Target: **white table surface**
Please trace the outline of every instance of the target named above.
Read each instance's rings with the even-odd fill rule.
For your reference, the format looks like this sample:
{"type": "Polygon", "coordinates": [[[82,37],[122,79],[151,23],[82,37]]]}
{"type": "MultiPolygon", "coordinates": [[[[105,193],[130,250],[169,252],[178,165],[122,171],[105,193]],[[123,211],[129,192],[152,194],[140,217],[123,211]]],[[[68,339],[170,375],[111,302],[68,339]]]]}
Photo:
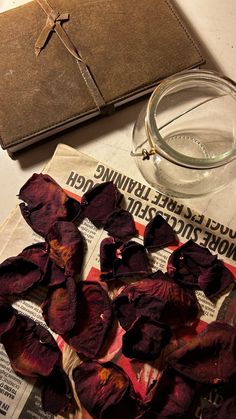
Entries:
{"type": "MultiPolygon", "coordinates": [[[[0,223],[6,218],[13,206],[18,202],[17,193],[25,181],[35,172],[40,172],[53,153],[57,144],[61,142],[69,145],[91,156],[101,160],[118,170],[145,183],[136,166],[134,160],[130,155],[133,125],[144,102],[143,99],[137,103],[130,105],[113,115],[86,124],[43,144],[36,145],[29,150],[25,150],[19,155],[17,160],[11,160],[6,151],[0,150],[0,223]]],[[[222,73],[236,81],[236,0],[170,0],[178,7],[192,31],[199,40],[207,60],[203,68],[214,69],[222,73]]],[[[207,213],[209,217],[217,220],[236,230],[236,174],[235,179],[224,190],[207,197],[182,201],[187,205],[202,213],[207,213]]],[[[0,12],[27,2],[27,0],[0,0],[0,12]]]]}

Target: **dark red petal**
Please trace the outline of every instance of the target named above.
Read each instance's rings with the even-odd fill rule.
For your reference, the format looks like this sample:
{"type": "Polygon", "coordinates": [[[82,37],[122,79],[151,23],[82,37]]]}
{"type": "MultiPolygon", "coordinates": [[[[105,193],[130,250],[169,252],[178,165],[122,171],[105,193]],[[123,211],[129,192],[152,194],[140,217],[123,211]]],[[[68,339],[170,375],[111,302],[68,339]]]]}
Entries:
{"type": "Polygon", "coordinates": [[[214,265],[208,268],[204,269],[204,271],[199,275],[198,282],[199,287],[203,290],[206,296],[210,299],[212,299],[225,290],[230,284],[234,282],[233,274],[229,270],[221,261],[216,261],[214,265]]]}
{"type": "Polygon", "coordinates": [[[46,236],[46,240],[50,247],[50,257],[60,268],[64,269],[66,275],[71,276],[81,271],[84,253],[84,241],[82,235],[74,223],[66,221],[60,221],[55,223],[46,236]]]}
{"type": "Polygon", "coordinates": [[[118,209],[114,211],[107,217],[107,218],[104,224],[104,228],[109,234],[110,235],[117,239],[124,241],[128,240],[132,237],[137,235],[137,232],[132,214],[128,211],[123,209],[118,209]]]}
{"type": "Polygon", "coordinates": [[[19,255],[20,256],[10,257],[0,264],[0,295],[11,295],[15,294],[17,295],[29,290],[32,286],[41,281],[43,277],[40,268],[34,263],[30,261],[19,255]]]}
{"type": "Polygon", "coordinates": [[[204,419],[235,419],[236,417],[236,394],[228,399],[223,401],[220,405],[217,406],[213,405],[203,409],[202,412],[201,418],[204,419]]]}
{"type": "Polygon", "coordinates": [[[236,372],[236,328],[225,323],[216,322],[212,322],[202,333],[193,338],[182,347],[173,352],[168,359],[169,364],[176,370],[193,380],[201,383],[218,384],[221,382],[227,382],[236,372]]]}
{"type": "Polygon", "coordinates": [[[112,237],[106,237],[101,241],[100,246],[100,269],[102,273],[106,273],[112,271],[113,271],[114,262],[116,258],[116,251],[119,245],[120,244],[117,244],[112,237]]]}
{"type": "Polygon", "coordinates": [[[103,226],[106,219],[116,208],[122,196],[115,185],[111,182],[105,182],[97,185],[84,194],[81,201],[81,206],[83,213],[91,222],[97,226],[103,226]]]}
{"type": "Polygon", "coordinates": [[[65,282],[66,278],[65,273],[63,269],[58,267],[54,262],[51,262],[48,268],[46,278],[48,282],[48,287],[53,287],[61,285],[65,282]]]}
{"type": "Polygon", "coordinates": [[[113,300],[113,306],[117,317],[123,329],[128,330],[136,319],[141,316],[149,317],[151,319],[159,320],[160,316],[161,311],[162,312],[166,302],[158,297],[146,295],[147,294],[137,292],[134,286],[132,294],[130,291],[126,292],[126,289],[117,297],[113,300]]]}
{"type": "Polygon", "coordinates": [[[47,378],[45,379],[44,384],[42,391],[42,406],[44,410],[51,413],[55,415],[62,415],[69,411],[73,410],[73,396],[70,382],[68,377],[64,371],[58,366],[55,366],[54,368],[47,378]]]}
{"type": "Polygon", "coordinates": [[[138,243],[134,241],[130,241],[122,247],[121,252],[121,258],[117,258],[114,263],[114,275],[116,278],[141,275],[148,275],[150,271],[150,267],[148,258],[145,247],[138,243]]]}
{"type": "Polygon", "coordinates": [[[207,297],[211,299],[215,297],[227,288],[230,284],[234,282],[234,278],[231,272],[225,267],[221,261],[217,260],[217,256],[211,254],[209,250],[200,246],[191,240],[187,242],[172,253],[168,261],[167,271],[175,280],[181,283],[204,291],[207,297]]]}
{"type": "Polygon", "coordinates": [[[33,262],[34,263],[39,267],[43,274],[44,273],[45,273],[47,269],[48,265],[49,257],[47,250],[47,245],[44,241],[40,243],[35,243],[29,246],[24,249],[23,250],[20,255],[26,259],[33,262]]]}
{"type": "Polygon", "coordinates": [[[143,317],[139,317],[132,325],[128,331],[123,335],[122,351],[125,356],[129,358],[134,358],[142,360],[153,360],[158,358],[163,348],[166,346],[170,339],[171,335],[170,329],[163,323],[143,317]]]}
{"type": "Polygon", "coordinates": [[[47,297],[42,306],[42,310],[45,321],[51,330],[58,334],[64,334],[70,331],[74,326],[76,322],[77,297],[76,292],[76,287],[74,279],[71,277],[67,277],[63,283],[49,288],[47,297]]]}
{"type": "Polygon", "coordinates": [[[195,387],[194,383],[189,380],[171,369],[167,369],[162,372],[161,376],[146,397],[145,402],[148,405],[157,412],[160,418],[166,418],[183,417],[188,411],[190,407],[193,400],[195,391],[195,387]]]}
{"type": "Polygon", "coordinates": [[[83,363],[74,369],[73,373],[73,377],[77,394],[82,404],[92,417],[102,419],[115,419],[119,418],[126,419],[133,419],[135,414],[136,407],[134,398],[132,385],[128,377],[122,369],[111,363],[101,364],[94,361],[89,361],[83,363]]]}
{"type": "Polygon", "coordinates": [[[6,332],[11,329],[14,325],[16,320],[16,312],[10,304],[2,297],[0,297],[0,342],[1,340],[1,336],[6,332]]]}
{"type": "Polygon", "coordinates": [[[113,320],[113,316],[111,302],[106,292],[97,281],[82,281],[77,284],[77,299],[78,303],[77,316],[77,321],[75,326],[64,338],[77,352],[89,358],[93,358],[97,356],[103,345],[113,320]]]}
{"type": "Polygon", "coordinates": [[[167,222],[161,215],[158,214],[146,225],[144,233],[144,246],[149,249],[157,249],[155,250],[161,249],[169,245],[177,244],[177,238],[175,233],[171,226],[167,222]]]}
{"type": "Polygon", "coordinates": [[[2,342],[9,358],[12,367],[15,372],[16,373],[23,376],[36,377],[40,375],[44,376],[48,376],[59,359],[60,353],[56,343],[51,334],[43,327],[37,324],[32,320],[22,315],[18,314],[14,326],[6,333],[2,337],[2,342]]]}
{"type": "Polygon", "coordinates": [[[78,207],[73,206],[73,209],[69,199],[63,190],[49,175],[41,174],[33,174],[31,178],[26,182],[20,190],[19,198],[25,202],[20,204],[20,208],[23,216],[32,229],[44,237],[45,237],[51,226],[58,220],[69,220],[69,221],[75,217],[75,212],[78,211],[78,207]]]}
{"type": "Polygon", "coordinates": [[[173,327],[183,326],[183,324],[187,324],[195,320],[198,314],[198,305],[196,297],[193,293],[183,289],[176,283],[169,279],[167,275],[165,275],[163,280],[163,274],[159,275],[156,272],[156,279],[144,279],[139,281],[132,285],[126,287],[119,296],[118,298],[125,295],[131,301],[139,296],[145,296],[151,298],[153,297],[158,298],[164,302],[164,306],[158,304],[158,308],[160,316],[160,321],[162,321],[173,327]]]}

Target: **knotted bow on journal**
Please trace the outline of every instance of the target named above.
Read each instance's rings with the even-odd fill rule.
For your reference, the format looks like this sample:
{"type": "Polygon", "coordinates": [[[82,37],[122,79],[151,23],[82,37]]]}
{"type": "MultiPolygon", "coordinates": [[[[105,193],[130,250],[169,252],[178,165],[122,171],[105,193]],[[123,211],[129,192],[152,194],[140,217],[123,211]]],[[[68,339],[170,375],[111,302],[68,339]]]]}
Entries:
{"type": "Polygon", "coordinates": [[[106,105],[105,101],[87,65],[80,55],[78,51],[62,26],[62,22],[69,20],[69,13],[60,13],[52,8],[49,4],[47,0],[36,0],[38,4],[42,7],[47,16],[46,23],[39,36],[35,44],[35,53],[37,57],[43,48],[44,48],[49,38],[51,31],[54,31],[69,52],[75,59],[78,65],[83,78],[94,101],[96,105],[102,113],[111,112],[111,107],[106,105]]]}

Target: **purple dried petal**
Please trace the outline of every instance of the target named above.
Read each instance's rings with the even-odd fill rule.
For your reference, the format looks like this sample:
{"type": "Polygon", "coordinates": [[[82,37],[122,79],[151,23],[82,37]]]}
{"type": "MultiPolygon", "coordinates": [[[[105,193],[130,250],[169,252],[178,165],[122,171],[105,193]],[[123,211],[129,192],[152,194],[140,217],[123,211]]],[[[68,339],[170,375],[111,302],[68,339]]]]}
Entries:
{"type": "Polygon", "coordinates": [[[122,351],[125,356],[129,358],[134,358],[142,360],[153,360],[159,357],[162,350],[167,344],[171,337],[171,333],[169,327],[163,323],[143,317],[139,317],[132,325],[128,331],[123,335],[122,351]]]}
{"type": "Polygon", "coordinates": [[[77,321],[75,327],[67,334],[62,337],[79,353],[89,358],[95,358],[99,353],[103,345],[113,320],[113,315],[111,303],[107,293],[98,282],[88,281],[82,281],[77,284],[77,298],[78,302],[77,317],[77,321]]]}
{"type": "Polygon", "coordinates": [[[48,376],[59,359],[60,353],[57,345],[51,334],[43,327],[37,324],[32,320],[22,315],[18,314],[15,323],[11,329],[3,335],[1,340],[9,358],[12,367],[16,374],[29,377],[36,377],[40,375],[44,376],[48,376]]]}
{"type": "MultiPolygon", "coordinates": [[[[160,316],[158,320],[162,321],[172,327],[184,326],[182,324],[187,324],[195,320],[198,314],[198,305],[197,300],[194,294],[182,288],[176,283],[169,279],[166,274],[163,281],[163,273],[160,274],[160,280],[156,272],[156,279],[144,279],[139,281],[132,285],[125,287],[117,299],[121,298],[122,296],[126,296],[130,302],[139,298],[147,297],[150,299],[153,297],[157,298],[164,303],[157,306],[157,310],[160,316]]],[[[140,300],[140,306],[142,301],[140,300]]]]}
{"type": "Polygon", "coordinates": [[[116,259],[114,263],[114,277],[118,278],[123,277],[135,276],[140,275],[144,276],[148,275],[150,271],[150,267],[148,258],[145,247],[138,243],[134,241],[130,241],[121,248],[121,257],[116,259]]]}
{"type": "Polygon", "coordinates": [[[194,337],[182,347],[173,352],[168,359],[169,364],[176,370],[182,374],[193,380],[201,383],[214,384],[218,384],[221,382],[226,382],[230,380],[236,372],[236,354],[235,350],[236,346],[236,328],[225,323],[221,323],[216,321],[210,324],[202,333],[194,337]]]}
{"type": "Polygon", "coordinates": [[[64,334],[68,332],[75,326],[76,320],[77,298],[75,280],[71,277],[67,277],[63,283],[56,286],[51,286],[48,291],[48,294],[46,299],[42,305],[43,316],[47,325],[49,326],[51,330],[58,334],[64,334]]]}
{"type": "Polygon", "coordinates": [[[157,249],[155,250],[161,249],[169,245],[173,245],[177,243],[176,235],[173,229],[161,215],[158,214],[146,225],[144,233],[144,246],[149,249],[157,249]]]}
{"type": "Polygon", "coordinates": [[[42,406],[44,410],[53,414],[54,415],[62,415],[69,411],[73,410],[73,396],[70,382],[68,377],[64,371],[58,366],[55,366],[53,370],[45,380],[44,385],[42,391],[42,406]]]}
{"type": "Polygon", "coordinates": [[[149,317],[151,319],[157,320],[160,318],[160,314],[163,310],[165,305],[165,301],[158,297],[146,295],[145,293],[136,292],[136,289],[134,288],[132,293],[128,291],[124,290],[120,295],[113,300],[113,306],[117,317],[123,329],[128,330],[136,319],[141,316],[149,317]]]}
{"type": "Polygon", "coordinates": [[[4,333],[8,331],[14,326],[16,319],[16,312],[12,306],[7,302],[5,298],[1,297],[0,298],[0,340],[1,342],[1,337],[4,333]]]}
{"type": "Polygon", "coordinates": [[[50,247],[50,257],[60,268],[64,269],[66,275],[71,276],[81,271],[84,253],[84,243],[82,235],[74,223],[66,221],[60,221],[55,223],[46,236],[46,240],[50,247]]]}
{"type": "Polygon", "coordinates": [[[65,273],[63,269],[58,267],[54,262],[51,262],[48,268],[46,278],[48,281],[48,287],[54,287],[62,285],[65,282],[66,278],[65,273]]]}
{"type": "Polygon", "coordinates": [[[208,249],[204,248],[190,240],[187,242],[172,253],[168,261],[167,271],[176,281],[189,286],[203,290],[208,298],[213,298],[227,288],[230,284],[234,282],[234,278],[231,272],[224,266],[222,262],[217,260],[217,256],[212,254],[208,249]]]}
{"type": "Polygon", "coordinates": [[[145,403],[153,409],[158,415],[157,417],[163,418],[182,417],[187,413],[190,407],[194,397],[195,387],[194,383],[189,380],[171,369],[167,369],[163,371],[163,372],[159,380],[155,383],[153,387],[146,397],[145,403]]]}
{"type": "Polygon", "coordinates": [[[73,370],[73,377],[77,394],[82,404],[89,413],[92,416],[99,419],[117,419],[122,417],[122,419],[131,419],[135,417],[136,408],[137,408],[132,385],[128,377],[121,368],[111,363],[101,364],[94,361],[89,361],[81,364],[73,370]]]}
{"type": "Polygon", "coordinates": [[[10,257],[0,264],[0,295],[11,295],[15,294],[18,295],[28,290],[43,279],[42,273],[39,267],[34,263],[20,255],[14,257],[10,257]]]}
{"type": "Polygon", "coordinates": [[[49,175],[41,174],[33,174],[31,178],[24,184],[19,193],[19,198],[25,202],[20,204],[20,207],[22,214],[26,221],[31,227],[35,231],[39,234],[45,237],[51,226],[58,220],[69,220],[75,218],[76,213],[79,209],[78,204],[74,205],[70,204],[72,199],[67,196],[63,190],[49,175]]]}
{"type": "Polygon", "coordinates": [[[122,195],[120,193],[115,185],[111,182],[105,182],[97,185],[84,194],[81,201],[81,208],[85,217],[87,217],[94,225],[98,227],[103,226],[107,218],[117,207],[122,195]]]}
{"type": "Polygon", "coordinates": [[[114,211],[107,217],[103,227],[108,233],[110,235],[117,239],[124,241],[127,241],[132,237],[137,235],[137,232],[132,214],[128,211],[123,209],[118,209],[114,211]]]}

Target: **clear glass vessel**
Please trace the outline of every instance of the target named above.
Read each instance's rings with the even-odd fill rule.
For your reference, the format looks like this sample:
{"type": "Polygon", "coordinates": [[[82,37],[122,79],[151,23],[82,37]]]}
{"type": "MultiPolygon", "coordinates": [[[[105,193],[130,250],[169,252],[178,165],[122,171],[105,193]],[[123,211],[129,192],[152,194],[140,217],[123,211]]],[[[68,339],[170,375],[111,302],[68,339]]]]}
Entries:
{"type": "Polygon", "coordinates": [[[161,192],[171,196],[187,198],[201,196],[225,187],[236,175],[236,84],[231,80],[215,72],[197,69],[181,72],[162,81],[151,96],[147,104],[142,110],[136,122],[133,132],[133,148],[131,155],[135,157],[138,168],[148,183],[161,192]]]}

